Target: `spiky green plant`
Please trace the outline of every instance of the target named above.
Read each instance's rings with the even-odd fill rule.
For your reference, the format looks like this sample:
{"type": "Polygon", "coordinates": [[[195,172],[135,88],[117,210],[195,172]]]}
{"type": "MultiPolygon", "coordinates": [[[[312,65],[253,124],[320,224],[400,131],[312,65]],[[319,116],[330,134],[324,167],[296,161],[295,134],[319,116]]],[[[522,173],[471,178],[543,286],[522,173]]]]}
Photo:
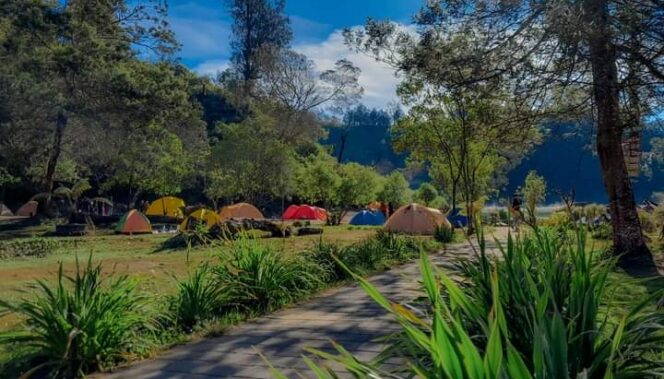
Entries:
{"type": "MultiPolygon", "coordinates": [[[[340,347],[337,355],[313,351],[320,357],[338,362],[348,371],[359,377],[490,378],[640,378],[664,376],[664,313],[651,306],[662,293],[657,293],[630,308],[626,314],[619,318],[611,317],[606,304],[612,300],[607,278],[614,267],[615,260],[604,260],[587,249],[583,231],[572,241],[566,235],[558,237],[542,231],[535,231],[533,235],[517,240],[509,239],[505,248],[499,246],[500,257],[490,258],[482,237],[477,260],[461,262],[459,269],[465,277],[460,285],[432,267],[423,256],[421,265],[424,299],[417,312],[387,301],[366,280],[356,277],[371,297],[392,314],[403,329],[389,340],[390,346],[375,362],[362,363],[340,347]],[[395,372],[381,371],[381,361],[396,358],[401,359],[405,364],[395,372]]],[[[332,378],[335,374],[308,361],[311,369],[321,378],[332,378]]]]}
{"type": "Polygon", "coordinates": [[[203,264],[191,273],[183,280],[177,280],[177,292],[168,298],[169,312],[169,317],[175,325],[187,332],[191,331],[202,322],[214,318],[222,307],[223,301],[222,293],[208,265],[203,264]]]}
{"type": "Polygon", "coordinates": [[[215,268],[216,281],[225,298],[227,308],[231,307],[237,309],[262,312],[279,308],[322,287],[325,278],[328,273],[318,265],[299,256],[288,256],[282,253],[275,251],[255,240],[246,238],[241,238],[233,243],[229,259],[223,264],[215,268]]]}
{"type": "Polygon", "coordinates": [[[37,281],[34,287],[35,293],[30,292],[30,297],[16,302],[0,301],[0,308],[5,312],[12,312],[24,319],[19,330],[0,334],[0,343],[19,343],[25,346],[32,346],[36,351],[35,362],[42,362],[26,375],[39,371],[48,371],[52,377],[65,378],[74,378],[122,360],[124,355],[130,352],[139,337],[135,332],[139,327],[143,328],[150,323],[142,306],[142,299],[135,291],[137,283],[126,276],[121,276],[104,281],[101,265],[92,265],[91,256],[86,265],[82,266],[76,260],[76,270],[73,276],[65,275],[61,264],[58,271],[56,282],[37,281]]]}

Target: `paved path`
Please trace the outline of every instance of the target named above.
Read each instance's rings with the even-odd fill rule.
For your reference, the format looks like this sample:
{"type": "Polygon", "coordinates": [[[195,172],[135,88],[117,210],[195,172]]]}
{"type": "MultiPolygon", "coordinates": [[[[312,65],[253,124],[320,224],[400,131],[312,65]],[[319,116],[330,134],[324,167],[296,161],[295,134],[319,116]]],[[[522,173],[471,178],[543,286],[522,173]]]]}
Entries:
{"type": "MultiPolygon", "coordinates": [[[[104,377],[107,379],[163,379],[258,378],[271,378],[267,365],[258,354],[257,350],[266,356],[272,364],[290,378],[297,378],[297,371],[307,377],[312,377],[301,357],[306,346],[327,351],[333,351],[329,341],[333,339],[361,359],[372,359],[383,347],[375,339],[398,329],[386,312],[371,300],[359,286],[354,285],[328,291],[313,300],[232,328],[225,335],[174,348],[156,359],[140,363],[104,377]]],[[[417,263],[411,263],[372,277],[370,281],[388,298],[395,302],[408,302],[418,295],[419,272],[417,263]]],[[[433,263],[443,265],[453,256],[469,255],[473,252],[468,244],[450,246],[431,257],[433,263]]]]}

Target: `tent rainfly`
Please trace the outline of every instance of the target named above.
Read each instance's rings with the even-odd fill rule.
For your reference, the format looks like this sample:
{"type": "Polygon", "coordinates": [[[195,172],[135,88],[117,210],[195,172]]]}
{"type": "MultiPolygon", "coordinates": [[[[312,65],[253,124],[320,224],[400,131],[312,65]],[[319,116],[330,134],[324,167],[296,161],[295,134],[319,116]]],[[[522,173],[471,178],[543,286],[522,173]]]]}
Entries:
{"type": "Polygon", "coordinates": [[[115,232],[123,234],[139,234],[152,233],[152,228],[150,222],[146,216],[140,212],[134,209],[132,209],[123,215],[116,227],[115,232]]]}
{"type": "Polygon", "coordinates": [[[209,228],[220,222],[219,217],[214,211],[206,209],[199,209],[190,214],[185,220],[181,223],[179,228],[180,232],[184,232],[193,228],[197,224],[202,224],[209,228]]]}
{"type": "Polygon", "coordinates": [[[182,199],[175,197],[170,196],[166,196],[158,199],[152,202],[149,206],[146,212],[147,216],[163,216],[177,218],[182,219],[184,215],[183,211],[186,205],[182,199]]]}
{"type": "Polygon", "coordinates": [[[382,212],[378,210],[362,210],[354,215],[349,222],[350,225],[371,225],[376,226],[385,224],[385,218],[382,212]]]}
{"type": "Polygon", "coordinates": [[[396,211],[388,220],[385,226],[385,230],[391,232],[419,235],[429,235],[433,234],[436,228],[443,227],[451,228],[451,224],[439,210],[413,203],[408,205],[403,206],[396,211]]]}
{"type": "Polygon", "coordinates": [[[38,207],[38,202],[33,200],[29,201],[23,205],[17,210],[16,215],[22,217],[33,217],[37,215],[38,207]]]}
{"type": "Polygon", "coordinates": [[[10,217],[15,215],[11,212],[11,211],[5,204],[1,203],[0,204],[0,216],[10,217]]]}
{"type": "Polygon", "coordinates": [[[286,210],[282,216],[282,220],[316,220],[325,221],[327,218],[327,212],[325,209],[313,206],[307,205],[290,205],[286,210]]]}
{"type": "Polygon", "coordinates": [[[248,203],[237,203],[239,204],[230,205],[222,208],[219,214],[220,220],[237,219],[263,219],[264,215],[254,206],[248,203]]]}

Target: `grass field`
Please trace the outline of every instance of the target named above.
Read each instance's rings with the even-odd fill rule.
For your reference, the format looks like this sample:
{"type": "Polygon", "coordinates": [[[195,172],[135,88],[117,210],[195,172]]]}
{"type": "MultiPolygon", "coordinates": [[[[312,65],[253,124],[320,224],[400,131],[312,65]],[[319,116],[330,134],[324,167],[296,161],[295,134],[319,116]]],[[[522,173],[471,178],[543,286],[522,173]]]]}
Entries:
{"type": "MultiPolygon", "coordinates": [[[[225,249],[224,243],[212,246],[200,247],[191,249],[163,250],[161,244],[173,235],[131,235],[105,235],[85,237],[50,237],[70,241],[75,241],[45,257],[5,259],[0,261],[0,298],[10,300],[27,296],[25,291],[30,291],[30,285],[39,279],[53,280],[61,262],[66,273],[74,272],[76,260],[85,261],[91,256],[94,262],[101,262],[108,273],[126,274],[140,280],[139,290],[154,294],[167,294],[175,288],[174,276],[183,276],[190,267],[195,267],[198,263],[218,257],[225,249]]],[[[263,242],[272,248],[285,254],[304,251],[322,240],[344,246],[367,238],[375,233],[376,228],[360,228],[344,226],[324,227],[323,235],[318,235],[284,238],[261,238],[263,242]]],[[[12,316],[0,317],[0,330],[8,330],[18,321],[12,316]]],[[[32,228],[33,236],[44,231],[32,228]]]]}

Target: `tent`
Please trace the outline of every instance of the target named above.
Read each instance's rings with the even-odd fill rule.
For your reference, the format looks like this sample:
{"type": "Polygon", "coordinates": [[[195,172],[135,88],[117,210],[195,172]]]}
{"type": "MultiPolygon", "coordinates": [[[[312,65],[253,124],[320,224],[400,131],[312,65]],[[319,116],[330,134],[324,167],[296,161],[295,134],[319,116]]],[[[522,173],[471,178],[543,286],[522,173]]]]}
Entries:
{"type": "Polygon", "coordinates": [[[282,217],[283,220],[319,220],[323,221],[327,219],[327,212],[325,209],[308,205],[292,205],[287,208],[282,217]]]}
{"type": "Polygon", "coordinates": [[[2,203],[0,203],[0,216],[8,216],[10,217],[14,215],[9,208],[2,203]]]}
{"type": "Polygon", "coordinates": [[[200,209],[191,213],[180,225],[179,230],[182,232],[189,230],[196,224],[202,224],[209,228],[220,222],[219,216],[214,211],[206,209],[200,209]]]}
{"type": "Polygon", "coordinates": [[[29,201],[23,205],[17,210],[16,215],[22,217],[32,217],[36,216],[38,209],[38,202],[33,200],[29,201]]]}
{"type": "Polygon", "coordinates": [[[462,228],[467,226],[468,224],[468,217],[460,213],[460,209],[459,208],[455,208],[448,214],[447,218],[448,220],[451,224],[452,225],[457,228],[462,228]]]}
{"type": "Polygon", "coordinates": [[[252,205],[247,203],[240,203],[228,206],[222,208],[219,214],[220,220],[235,219],[263,219],[264,217],[262,213],[258,209],[252,205]]]}
{"type": "Polygon", "coordinates": [[[115,230],[116,233],[128,234],[133,234],[152,233],[152,228],[150,222],[146,216],[140,212],[134,209],[132,209],[123,215],[116,227],[115,230]]]}
{"type": "Polygon", "coordinates": [[[412,203],[401,207],[395,211],[393,215],[389,218],[385,226],[385,231],[412,234],[420,234],[422,235],[433,234],[436,228],[443,226],[451,229],[451,225],[439,210],[412,203]]]}
{"type": "Polygon", "coordinates": [[[378,210],[364,210],[357,213],[350,219],[349,225],[383,225],[385,222],[385,218],[382,212],[378,210]]]}
{"type": "Polygon", "coordinates": [[[176,218],[183,218],[184,216],[183,210],[186,206],[185,202],[181,199],[176,197],[167,196],[158,199],[152,202],[149,206],[146,212],[147,216],[164,216],[176,218]]]}

